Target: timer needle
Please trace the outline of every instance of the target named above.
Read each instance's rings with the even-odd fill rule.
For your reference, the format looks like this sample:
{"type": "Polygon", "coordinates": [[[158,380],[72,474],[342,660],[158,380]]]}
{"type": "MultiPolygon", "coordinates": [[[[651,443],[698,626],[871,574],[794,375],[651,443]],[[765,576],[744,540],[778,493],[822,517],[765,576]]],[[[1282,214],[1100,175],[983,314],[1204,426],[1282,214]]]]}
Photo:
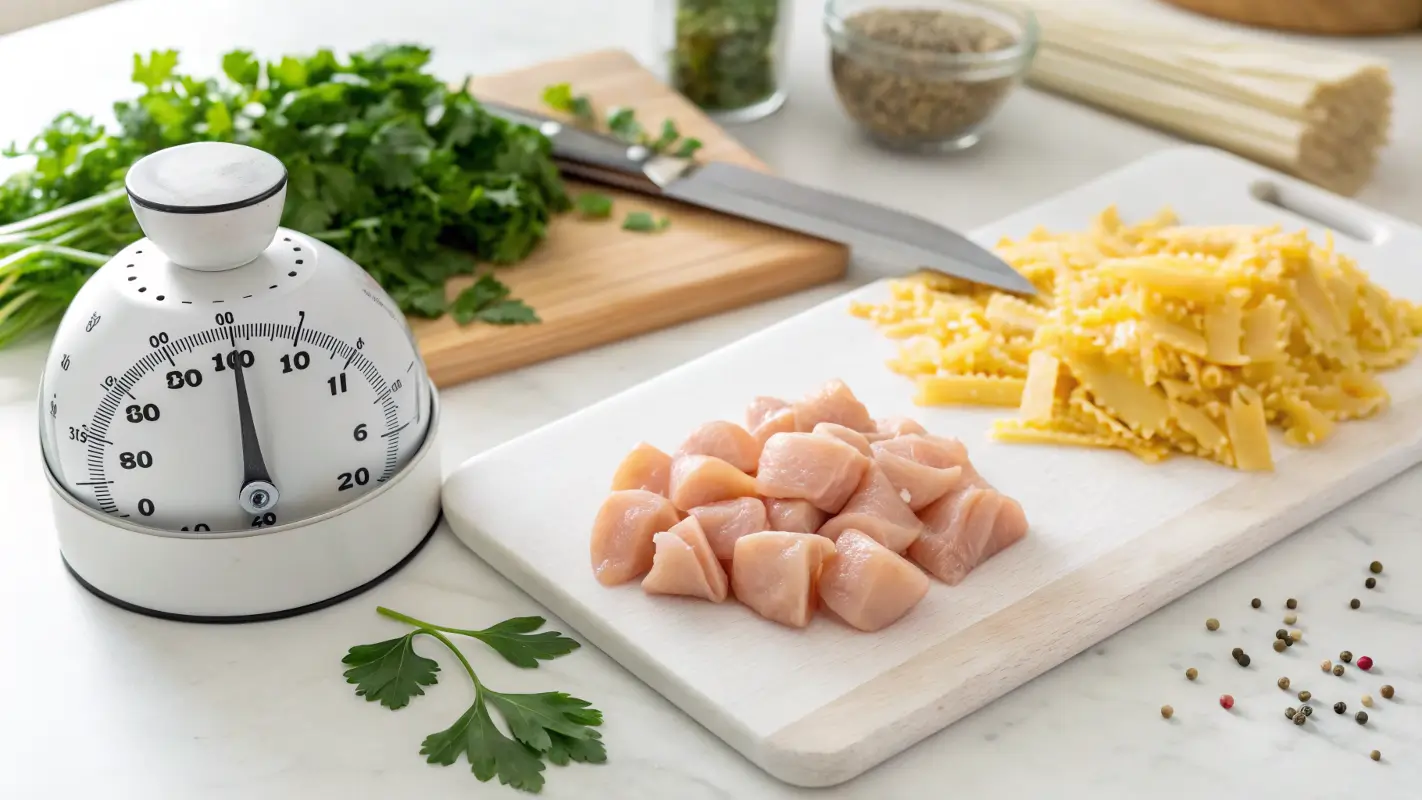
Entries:
{"type": "Polygon", "coordinates": [[[253,419],[240,355],[233,355],[231,366],[234,371],[242,445],[243,465],[243,484],[239,493],[239,504],[247,513],[260,514],[274,508],[279,498],[279,492],[272,482],[263,458],[253,419]]]}

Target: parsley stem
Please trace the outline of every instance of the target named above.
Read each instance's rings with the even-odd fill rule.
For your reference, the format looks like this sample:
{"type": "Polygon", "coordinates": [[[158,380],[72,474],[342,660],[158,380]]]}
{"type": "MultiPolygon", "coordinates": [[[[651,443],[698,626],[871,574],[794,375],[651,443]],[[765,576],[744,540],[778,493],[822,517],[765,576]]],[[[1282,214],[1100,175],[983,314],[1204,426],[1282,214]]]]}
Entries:
{"type": "Polygon", "coordinates": [[[423,626],[422,631],[442,642],[458,659],[465,669],[476,689],[476,695],[481,695],[486,689],[479,680],[470,663],[454,643],[440,632],[423,626]]]}
{"type": "Polygon", "coordinates": [[[382,615],[411,625],[419,628],[433,632],[439,631],[478,638],[486,635],[486,631],[478,630],[461,629],[431,624],[379,605],[376,612],[382,615]]]}

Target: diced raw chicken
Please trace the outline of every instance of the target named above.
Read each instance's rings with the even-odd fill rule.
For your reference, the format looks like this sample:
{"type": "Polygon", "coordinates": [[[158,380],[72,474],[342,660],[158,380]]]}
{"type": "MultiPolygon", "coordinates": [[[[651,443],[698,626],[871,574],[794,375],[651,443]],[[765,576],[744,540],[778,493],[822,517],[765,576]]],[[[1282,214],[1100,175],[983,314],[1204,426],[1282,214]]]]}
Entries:
{"type": "Polygon", "coordinates": [[[754,496],[758,494],[756,480],[724,460],[712,456],[689,455],[675,458],[672,465],[669,487],[669,497],[677,509],[688,511],[692,508],[739,497],[754,496]]]}
{"type": "Polygon", "coordinates": [[[591,561],[595,576],[600,583],[610,586],[628,582],[643,574],[653,565],[654,534],[668,530],[678,522],[678,514],[666,497],[646,490],[634,489],[611,492],[601,506],[593,524],[590,547],[591,561]]]}
{"type": "Polygon", "coordinates": [[[795,432],[795,411],[791,408],[786,408],[770,413],[761,423],[751,429],[752,436],[763,446],[770,437],[778,433],[786,433],[795,432]]]}
{"type": "Polygon", "coordinates": [[[698,521],[716,557],[722,560],[731,560],[733,553],[735,541],[746,534],[768,530],[768,518],[766,505],[757,497],[743,497],[691,508],[689,514],[698,521]]]}
{"type": "Polygon", "coordinates": [[[993,533],[983,553],[981,561],[985,561],[1025,537],[1030,525],[1021,506],[1015,499],[1002,496],[1002,506],[998,513],[993,529],[993,533]]]}
{"type": "Polygon", "coordinates": [[[871,446],[875,453],[882,452],[889,452],[915,462],[936,468],[962,467],[965,478],[976,475],[969,462],[966,446],[956,439],[915,434],[907,434],[902,436],[876,442],[871,446]]]}
{"type": "Polygon", "coordinates": [[[850,625],[862,631],[877,631],[899,620],[926,595],[930,580],[917,566],[885,547],[873,538],[858,530],[847,529],[836,540],[836,553],[826,565],[820,579],[819,594],[825,605],[850,625]]]}
{"type": "Polygon", "coordinates": [[[866,456],[871,456],[870,443],[864,434],[836,423],[823,422],[816,425],[813,430],[813,434],[829,436],[836,438],[854,447],[866,456]]]}
{"type": "Polygon", "coordinates": [[[651,569],[642,582],[642,589],[648,593],[697,597],[718,603],[727,599],[728,580],[724,570],[714,554],[697,519],[693,516],[679,522],[667,531],[656,533],[653,538],[655,549],[651,569]]]}
{"type": "Polygon", "coordinates": [[[927,507],[921,515],[926,530],[908,549],[909,558],[949,585],[957,585],[980,562],[993,534],[993,527],[1004,500],[994,489],[972,487],[961,491],[953,492],[927,507]]]}
{"type": "Polygon", "coordinates": [[[746,428],[751,431],[758,427],[776,413],[792,408],[790,404],[778,398],[766,396],[759,396],[753,399],[746,412],[746,428]]]}
{"type": "Polygon", "coordinates": [[[747,534],[736,541],[731,579],[735,597],[763,617],[792,627],[804,627],[809,623],[818,600],[818,581],[825,561],[835,553],[835,544],[819,535],[774,531],[747,534]]]}
{"type": "Polygon", "coordinates": [[[883,447],[884,442],[876,442],[873,446],[873,455],[876,462],[905,501],[914,512],[919,511],[959,485],[962,477],[962,466],[940,468],[909,459],[883,447]]]}
{"type": "Polygon", "coordinates": [[[767,512],[769,530],[791,532],[816,533],[831,516],[823,511],[807,500],[799,499],[789,499],[767,498],[764,502],[767,512]]]}
{"type": "Polygon", "coordinates": [[[846,530],[853,529],[863,532],[893,552],[902,554],[924,530],[924,526],[901,496],[880,467],[871,463],[858,487],[838,515],[832,518],[819,529],[819,534],[835,540],[846,530]]]}
{"type": "Polygon", "coordinates": [[[832,422],[860,432],[875,432],[875,425],[866,408],[843,381],[837,379],[830,381],[794,404],[796,431],[809,433],[820,422],[832,422]]]}
{"type": "Polygon", "coordinates": [[[701,425],[685,440],[676,455],[706,455],[722,459],[742,472],[755,473],[762,444],[745,429],[733,423],[725,421],[713,421],[701,425]]]}
{"type": "Polygon", "coordinates": [[[913,434],[928,435],[927,431],[918,421],[905,417],[890,417],[876,421],[874,439],[881,439],[891,438],[913,434]]]}
{"type": "MultiPolygon", "coordinates": [[[[770,438],[763,449],[757,477],[760,493],[767,497],[808,500],[823,511],[838,513],[858,485],[870,460],[853,447],[835,438],[807,433],[780,433],[770,438]]],[[[674,465],[672,485],[675,493],[676,469],[674,465]]]]}
{"type": "Polygon", "coordinates": [[[641,442],[620,463],[614,475],[611,490],[615,491],[642,489],[665,496],[668,492],[668,485],[672,460],[671,456],[645,442],[641,442]]]}

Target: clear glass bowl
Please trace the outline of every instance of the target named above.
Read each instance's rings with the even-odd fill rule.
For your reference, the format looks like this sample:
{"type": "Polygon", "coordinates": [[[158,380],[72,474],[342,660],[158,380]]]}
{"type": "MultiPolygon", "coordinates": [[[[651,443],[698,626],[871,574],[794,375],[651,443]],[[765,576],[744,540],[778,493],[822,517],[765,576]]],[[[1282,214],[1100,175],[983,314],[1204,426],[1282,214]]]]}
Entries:
{"type": "Polygon", "coordinates": [[[668,84],[719,122],[734,123],[753,121],[777,111],[785,101],[784,64],[795,0],[659,0],[655,8],[660,50],[664,53],[663,73],[668,84]]]}
{"type": "Polygon", "coordinates": [[[1025,73],[1036,53],[1039,36],[1036,19],[1029,9],[1002,3],[967,0],[827,0],[823,22],[830,41],[831,72],[836,93],[845,112],[877,142],[895,149],[936,152],[961,150],[976,144],[988,122],[1025,73]]]}

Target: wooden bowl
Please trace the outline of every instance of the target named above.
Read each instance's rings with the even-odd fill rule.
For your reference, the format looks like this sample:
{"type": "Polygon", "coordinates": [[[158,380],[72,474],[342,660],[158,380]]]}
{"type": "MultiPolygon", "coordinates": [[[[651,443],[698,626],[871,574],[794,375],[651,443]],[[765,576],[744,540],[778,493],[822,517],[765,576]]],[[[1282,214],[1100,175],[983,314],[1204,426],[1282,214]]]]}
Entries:
{"type": "Polygon", "coordinates": [[[1417,29],[1422,23],[1422,0],[1164,0],[1170,4],[1201,14],[1248,25],[1325,35],[1382,35],[1417,29]]]}

